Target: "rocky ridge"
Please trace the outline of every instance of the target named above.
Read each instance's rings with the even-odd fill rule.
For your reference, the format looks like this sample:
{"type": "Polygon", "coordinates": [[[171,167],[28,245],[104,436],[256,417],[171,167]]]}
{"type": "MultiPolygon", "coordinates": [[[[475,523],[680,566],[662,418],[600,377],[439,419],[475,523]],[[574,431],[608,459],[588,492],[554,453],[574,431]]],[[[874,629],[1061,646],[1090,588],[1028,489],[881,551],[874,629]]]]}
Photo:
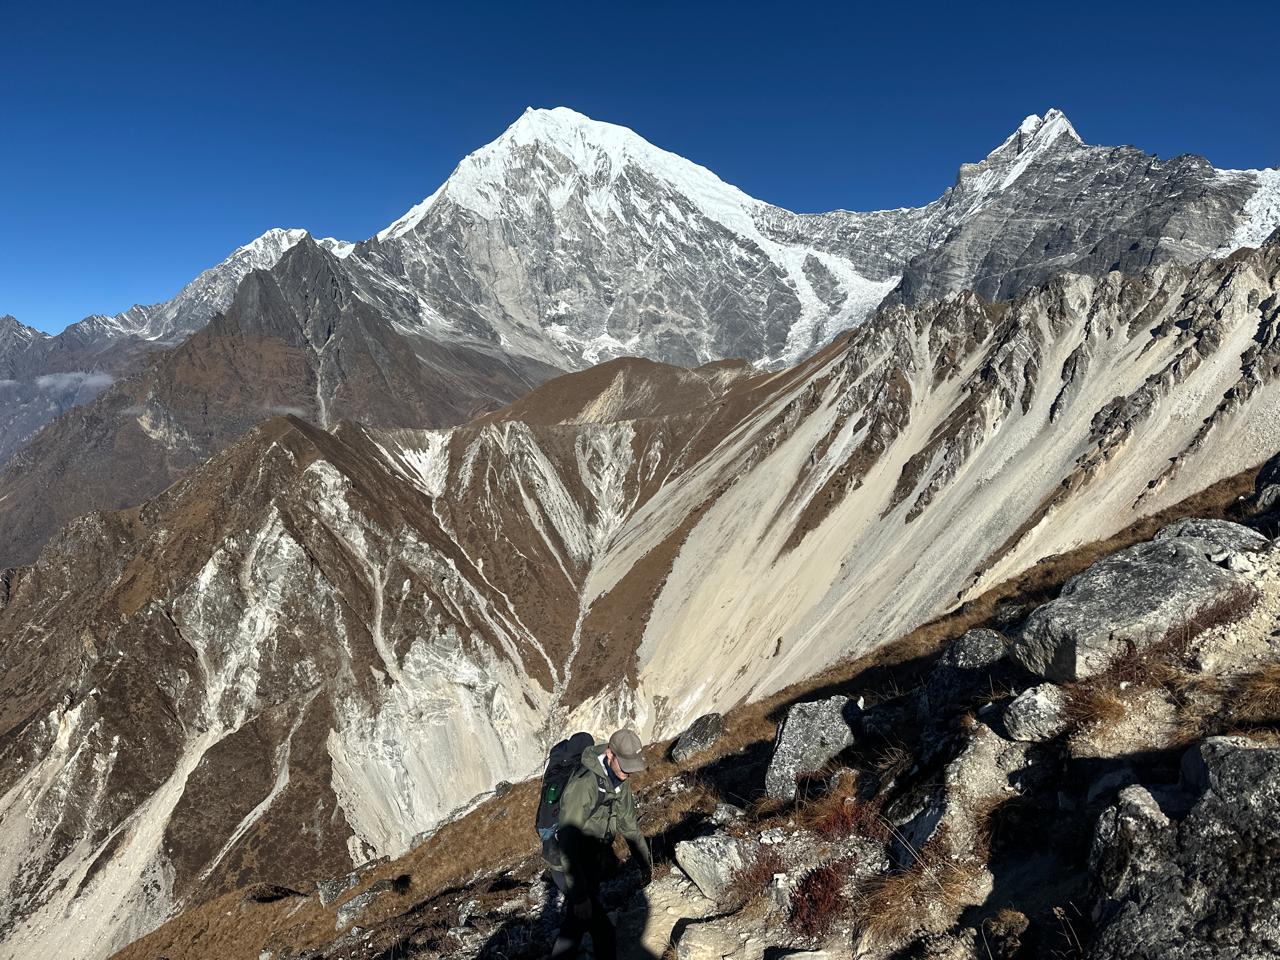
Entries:
{"type": "MultiPolygon", "coordinates": [[[[673,736],[703,713],[763,698],[841,658],[866,653],[1051,555],[1126,526],[1261,461],[1279,445],[1271,347],[1280,279],[1280,242],[1194,267],[1162,266],[1137,277],[1061,277],[1007,305],[960,294],[915,310],[894,306],[792,370],[766,374],[727,364],[687,372],[626,360],[547,383],[512,407],[448,430],[316,428],[297,418],[271,421],[138,509],[84,517],[63,528],[34,564],[4,573],[0,619],[4,767],[0,785],[6,949],[95,957],[254,874],[278,885],[404,850],[473,797],[534,770],[549,732],[570,725],[602,729],[625,719],[649,738],[673,736]],[[684,411],[640,417],[657,385],[690,399],[684,411]],[[440,792],[441,757],[467,773],[440,792]]],[[[306,342],[310,315],[293,307],[270,315],[306,342]]],[[[981,646],[950,663],[957,683],[983,663],[981,646]]],[[[288,299],[260,276],[238,296],[288,299]]],[[[303,243],[281,264],[326,267],[303,243]]],[[[350,299],[355,332],[363,309],[350,299]]]]}
{"type": "MultiPolygon", "coordinates": [[[[1059,686],[1010,659],[1027,621],[973,627],[922,660],[916,653],[848,665],[836,683],[842,700],[864,708],[823,712],[828,700],[792,695],[767,715],[780,718],[777,741],[752,742],[740,715],[727,715],[729,745],[674,764],[653,756],[652,773],[642,778],[640,806],[663,868],[644,890],[629,867],[605,886],[626,957],[755,960],[773,956],[954,958],[1266,957],[1274,954],[1277,826],[1273,769],[1280,760],[1280,556],[1275,542],[1233,522],[1195,520],[1195,539],[1184,522],[1166,528],[1152,541],[1185,540],[1184,563],[1215,554],[1217,567],[1238,572],[1250,595],[1209,623],[1197,616],[1195,591],[1167,569],[1147,568],[1148,585],[1187,601],[1174,643],[1129,652],[1092,678],[1059,686]],[[780,766],[795,770],[784,739],[817,719],[841,732],[794,783],[800,799],[778,803],[761,799],[780,766]],[[1057,703],[1055,727],[1028,739],[1011,738],[1010,719],[1031,692],[1057,703]],[[1147,703],[1160,701],[1178,722],[1152,726],[1147,703]],[[999,656],[978,655],[993,636],[1004,644],[999,656]]],[[[299,890],[288,912],[229,897],[216,904],[253,931],[228,941],[207,930],[187,941],[182,917],[118,956],[134,960],[158,949],[183,960],[235,941],[275,960],[331,960],[390,956],[531,958],[544,955],[564,906],[543,878],[533,842],[514,840],[498,860],[468,860],[449,890],[431,884],[445,850],[435,838],[396,861],[373,864],[326,910],[314,910],[315,896],[299,890]]],[[[528,827],[536,787],[491,801],[445,830],[517,832],[528,827]]],[[[1098,608],[1098,623],[1122,627],[1145,613],[1098,608]]],[[[1106,555],[1082,575],[1117,560],[1106,555]]]]}
{"type": "MultiPolygon", "coordinates": [[[[656,147],[629,130],[560,108],[526,111],[500,138],[467,156],[439,189],[377,235],[357,244],[318,240],[357,295],[399,335],[507,353],[522,367],[533,361],[566,371],[627,354],[690,367],[731,357],[776,369],[796,363],[888,302],[916,305],[967,288],[990,300],[1010,299],[1060,273],[1136,272],[1161,262],[1187,263],[1260,243],[1280,222],[1280,182],[1274,170],[1219,171],[1197,156],[1160,160],[1136,149],[1086,145],[1059,110],[1029,117],[983,161],[962,165],[955,185],[923,208],[799,215],[748,196],[697,164],[656,147]]],[[[0,464],[51,420],[143,367],[148,353],[178,344],[229,306],[237,284],[253,269],[270,269],[305,233],[277,228],[239,249],[164,303],[86,319],[59,334],[15,346],[0,337],[0,374],[16,383],[0,390],[0,464]]]]}
{"type": "MultiPolygon", "coordinates": [[[[154,305],[137,305],[116,316],[93,315],[71,325],[55,336],[18,324],[13,317],[0,318],[0,466],[45,425],[72,408],[88,402],[116,380],[127,377],[143,367],[149,354],[176,346],[228,308],[239,283],[252,271],[272,268],[288,249],[307,236],[306,231],[273,229],[231,253],[224,261],[202,272],[171,299],[154,305]],[[21,329],[21,336],[13,336],[6,331],[21,329]]],[[[350,252],[351,246],[328,238],[317,242],[340,258],[350,252]]]]}
{"type": "Polygon", "coordinates": [[[94,401],[51,424],[0,471],[0,485],[9,495],[0,500],[0,565],[28,561],[59,525],[95,509],[132,507],[165,489],[179,477],[271,416],[298,415],[325,428],[346,417],[375,427],[444,426],[515,399],[556,371],[481,345],[445,344],[389,327],[373,309],[357,297],[331,255],[306,236],[290,248],[273,271],[254,271],[239,285],[227,311],[176,348],[152,356],[144,370],[107,388],[94,401]]]}

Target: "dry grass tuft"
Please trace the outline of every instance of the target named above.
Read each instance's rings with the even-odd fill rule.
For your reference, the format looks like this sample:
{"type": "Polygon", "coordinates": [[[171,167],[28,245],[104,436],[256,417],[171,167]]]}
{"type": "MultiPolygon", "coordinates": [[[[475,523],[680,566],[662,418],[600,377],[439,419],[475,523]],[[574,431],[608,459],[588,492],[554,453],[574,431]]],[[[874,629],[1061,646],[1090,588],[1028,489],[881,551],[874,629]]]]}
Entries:
{"type": "Polygon", "coordinates": [[[824,796],[804,804],[799,811],[799,821],[801,826],[829,839],[857,836],[875,840],[887,840],[889,835],[889,825],[882,813],[882,801],[878,799],[864,799],[860,797],[855,776],[847,775],[838,779],[824,796]]]}
{"type": "Polygon", "coordinates": [[[862,940],[868,945],[898,946],[919,929],[929,917],[945,917],[948,926],[964,905],[979,868],[976,862],[957,862],[945,857],[922,853],[917,862],[905,868],[891,871],[874,878],[861,892],[855,911],[862,940]]]}
{"type": "Polygon", "coordinates": [[[767,895],[771,884],[775,875],[786,871],[786,864],[776,850],[771,847],[761,847],[750,861],[734,872],[726,889],[725,899],[727,904],[738,909],[758,901],[767,895]]]}
{"type": "Polygon", "coordinates": [[[848,911],[850,902],[845,890],[849,867],[847,861],[836,861],[814,868],[803,877],[792,896],[789,925],[797,935],[807,938],[814,938],[825,932],[831,925],[848,911]]]}
{"type": "Polygon", "coordinates": [[[1272,663],[1261,667],[1239,678],[1234,685],[1231,707],[1232,719],[1238,723],[1259,723],[1268,724],[1280,722],[1280,663],[1272,663]]]}
{"type": "Polygon", "coordinates": [[[666,791],[664,781],[648,777],[647,791],[639,797],[638,805],[642,814],[642,825],[646,832],[652,834],[661,832],[683,821],[690,815],[696,813],[710,813],[721,799],[720,794],[708,779],[689,773],[680,774],[684,784],[682,788],[674,792],[666,791]]]}
{"type": "Polygon", "coordinates": [[[1126,710],[1125,705],[1119,696],[1116,689],[1109,684],[1086,682],[1065,685],[1066,697],[1065,714],[1074,727],[1082,727],[1095,725],[1110,726],[1120,722],[1124,717],[1126,710]]]}
{"type": "Polygon", "coordinates": [[[895,743],[886,746],[877,751],[873,759],[873,767],[880,775],[884,782],[895,780],[910,769],[914,763],[914,756],[910,749],[903,744],[895,743]]]}
{"type": "MultiPolygon", "coordinates": [[[[1249,615],[1260,601],[1261,595],[1255,587],[1246,584],[1231,590],[1183,624],[1174,627],[1153,643],[1141,648],[1129,640],[1126,651],[1106,671],[1088,679],[1067,685],[1067,716],[1076,727],[1092,726],[1104,728],[1120,723],[1126,712],[1125,700],[1140,690],[1162,688],[1178,706],[1177,743],[1189,743],[1212,732],[1221,719],[1216,713],[1221,692],[1213,678],[1198,676],[1187,667],[1192,643],[1207,630],[1239,621],[1249,615]],[[1121,690],[1130,692],[1122,697],[1121,690]]],[[[1258,702],[1266,702],[1263,693],[1258,702]]]]}
{"type": "Polygon", "coordinates": [[[993,846],[998,840],[1002,824],[1007,821],[1009,816],[1020,804],[1025,805],[1026,801],[1018,795],[1010,796],[999,794],[983,798],[975,804],[972,813],[974,828],[974,840],[973,855],[984,861],[989,861],[993,846]]]}

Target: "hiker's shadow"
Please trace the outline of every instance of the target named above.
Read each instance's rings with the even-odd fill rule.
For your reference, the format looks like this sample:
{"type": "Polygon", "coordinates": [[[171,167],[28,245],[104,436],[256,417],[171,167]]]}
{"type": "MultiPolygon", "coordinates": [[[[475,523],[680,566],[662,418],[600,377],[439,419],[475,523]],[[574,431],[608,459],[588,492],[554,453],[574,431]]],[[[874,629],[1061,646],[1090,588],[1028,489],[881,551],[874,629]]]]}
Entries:
{"type": "MultiPolygon", "coordinates": [[[[542,904],[536,914],[513,917],[492,933],[476,955],[477,960],[543,960],[548,957],[564,918],[565,907],[563,898],[546,872],[538,880],[542,904]]],[[[606,884],[602,892],[606,909],[615,916],[614,925],[617,935],[619,960],[658,960],[659,955],[644,946],[643,935],[649,924],[651,906],[645,889],[636,887],[628,870],[614,882],[606,884]]],[[[578,956],[595,958],[589,938],[578,956]]]]}

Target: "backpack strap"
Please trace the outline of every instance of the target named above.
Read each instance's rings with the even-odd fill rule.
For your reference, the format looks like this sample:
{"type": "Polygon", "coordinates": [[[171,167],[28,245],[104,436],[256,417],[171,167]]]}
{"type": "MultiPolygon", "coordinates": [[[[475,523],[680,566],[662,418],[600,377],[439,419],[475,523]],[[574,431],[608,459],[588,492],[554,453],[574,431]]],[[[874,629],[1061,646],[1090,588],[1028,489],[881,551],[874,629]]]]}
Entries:
{"type": "Polygon", "coordinates": [[[595,800],[588,815],[588,819],[605,802],[612,804],[617,795],[612,796],[608,785],[608,781],[584,766],[580,766],[569,779],[590,775],[596,780],[596,787],[595,800]]]}

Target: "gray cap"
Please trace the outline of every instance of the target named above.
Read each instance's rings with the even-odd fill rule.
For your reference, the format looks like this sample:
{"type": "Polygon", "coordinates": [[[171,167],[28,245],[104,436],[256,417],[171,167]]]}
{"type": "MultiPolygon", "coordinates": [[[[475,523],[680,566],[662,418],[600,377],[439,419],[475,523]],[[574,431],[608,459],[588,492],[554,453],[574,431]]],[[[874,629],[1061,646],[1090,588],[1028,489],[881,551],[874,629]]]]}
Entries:
{"type": "Polygon", "coordinates": [[[615,732],[609,739],[609,746],[619,763],[620,768],[628,774],[641,772],[647,767],[642,754],[642,742],[636,733],[629,729],[624,728],[615,732]]]}

